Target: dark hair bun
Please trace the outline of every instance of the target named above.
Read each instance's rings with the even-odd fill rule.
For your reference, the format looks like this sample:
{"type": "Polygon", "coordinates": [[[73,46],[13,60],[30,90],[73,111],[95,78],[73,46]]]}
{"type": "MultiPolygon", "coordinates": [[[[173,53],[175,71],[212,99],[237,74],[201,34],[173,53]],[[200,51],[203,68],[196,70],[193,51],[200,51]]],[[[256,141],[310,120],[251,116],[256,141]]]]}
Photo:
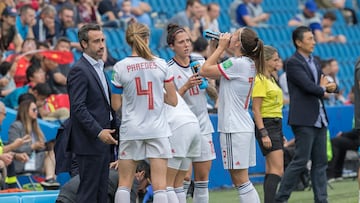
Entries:
{"type": "Polygon", "coordinates": [[[171,32],[173,30],[181,28],[178,24],[177,24],[172,23],[168,24],[167,28],[167,32],[171,32]]]}

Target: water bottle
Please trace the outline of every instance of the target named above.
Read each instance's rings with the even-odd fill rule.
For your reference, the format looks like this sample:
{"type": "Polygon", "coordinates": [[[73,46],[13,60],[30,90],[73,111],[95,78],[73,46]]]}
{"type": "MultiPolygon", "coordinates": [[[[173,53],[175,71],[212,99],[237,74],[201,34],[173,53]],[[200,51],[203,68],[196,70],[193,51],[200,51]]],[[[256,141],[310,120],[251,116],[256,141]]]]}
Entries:
{"type": "MultiPolygon", "coordinates": [[[[193,71],[193,73],[198,73],[199,69],[200,71],[201,65],[198,61],[194,61],[190,63],[190,67],[193,71]]],[[[208,80],[206,78],[202,77],[201,79],[202,81],[200,85],[199,83],[199,88],[202,89],[206,89],[208,86],[208,80]]]]}
{"type": "Polygon", "coordinates": [[[207,29],[203,31],[203,37],[207,39],[212,39],[219,40],[220,36],[221,33],[219,32],[217,32],[207,29]]]}

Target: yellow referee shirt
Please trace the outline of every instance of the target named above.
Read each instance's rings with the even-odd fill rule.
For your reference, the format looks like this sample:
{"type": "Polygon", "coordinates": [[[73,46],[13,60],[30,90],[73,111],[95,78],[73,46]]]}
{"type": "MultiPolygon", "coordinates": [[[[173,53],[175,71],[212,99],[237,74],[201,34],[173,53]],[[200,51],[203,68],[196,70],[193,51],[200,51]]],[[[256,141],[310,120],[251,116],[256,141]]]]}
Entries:
{"type": "Polygon", "coordinates": [[[260,97],[263,98],[262,104],[261,107],[261,113],[263,118],[282,118],[283,98],[282,90],[281,89],[273,78],[270,79],[264,76],[261,77],[260,78],[258,74],[255,79],[255,81],[252,94],[252,98],[256,97],[260,97]]]}

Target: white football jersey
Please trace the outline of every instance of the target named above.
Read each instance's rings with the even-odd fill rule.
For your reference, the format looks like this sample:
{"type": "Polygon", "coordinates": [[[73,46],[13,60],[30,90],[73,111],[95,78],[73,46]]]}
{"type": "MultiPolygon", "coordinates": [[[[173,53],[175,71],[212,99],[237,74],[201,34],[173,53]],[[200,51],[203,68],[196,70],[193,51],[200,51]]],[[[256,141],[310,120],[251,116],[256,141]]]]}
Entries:
{"type": "Polygon", "coordinates": [[[167,67],[164,59],[156,58],[150,61],[140,57],[126,57],[126,58],[118,62],[114,66],[114,73],[112,83],[118,88],[123,88],[122,101],[122,121],[120,129],[120,140],[150,139],[154,138],[167,137],[171,136],[171,131],[165,116],[165,111],[164,94],[163,90],[165,82],[170,82],[173,80],[173,76],[167,67]]]}
{"type": "Polygon", "coordinates": [[[253,84],[255,79],[256,71],[255,64],[253,60],[247,57],[235,58],[231,57],[217,66],[222,74],[220,81],[219,94],[218,121],[218,131],[224,133],[249,132],[254,132],[254,123],[248,111],[249,104],[250,102],[253,84]]]}
{"type": "MultiPolygon", "coordinates": [[[[201,134],[209,134],[214,132],[214,130],[210,118],[208,114],[207,104],[206,91],[205,89],[200,89],[199,86],[194,86],[194,87],[186,91],[183,98],[190,109],[195,115],[199,121],[200,128],[201,130],[201,134]]],[[[168,62],[168,66],[172,71],[174,75],[174,83],[177,89],[180,89],[189,79],[193,74],[193,70],[189,66],[185,67],[180,65],[173,59],[168,62]]],[[[192,60],[197,60],[202,64],[206,61],[202,58],[197,58],[193,57],[192,60]]]]}
{"type": "Polygon", "coordinates": [[[166,108],[166,117],[172,131],[173,131],[182,126],[183,125],[190,123],[198,123],[198,119],[197,118],[194,114],[189,108],[182,97],[176,92],[177,97],[178,101],[177,106],[174,107],[169,105],[165,104],[166,108]]]}

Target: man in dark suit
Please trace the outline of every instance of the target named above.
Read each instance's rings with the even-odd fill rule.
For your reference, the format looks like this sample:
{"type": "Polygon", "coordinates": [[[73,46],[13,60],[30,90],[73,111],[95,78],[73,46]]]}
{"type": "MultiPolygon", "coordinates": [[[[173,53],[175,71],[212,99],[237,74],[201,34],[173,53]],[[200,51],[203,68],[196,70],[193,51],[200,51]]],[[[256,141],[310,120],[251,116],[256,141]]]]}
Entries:
{"type": "Polygon", "coordinates": [[[291,126],[295,137],[295,154],[293,159],[290,163],[286,170],[276,197],[276,202],[286,202],[289,198],[295,186],[300,175],[305,168],[308,160],[312,160],[311,173],[311,178],[314,195],[314,202],[319,203],[327,203],[327,181],[326,172],[327,164],[326,141],[326,136],[328,121],[323,101],[323,97],[326,91],[331,92],[335,91],[336,87],[336,83],[330,83],[322,73],[318,62],[313,58],[312,54],[315,44],[314,36],[310,28],[304,26],[300,26],[294,30],[292,36],[296,51],[294,55],[289,58],[285,65],[287,76],[288,87],[290,96],[289,118],[288,122],[291,126]]]}
{"type": "Polygon", "coordinates": [[[104,62],[101,59],[105,50],[105,42],[104,35],[99,25],[93,24],[87,24],[80,28],[78,33],[78,37],[80,44],[83,49],[83,55],[73,67],[68,76],[67,85],[70,102],[70,122],[67,127],[71,127],[69,142],[70,149],[76,156],[79,168],[80,184],[78,189],[76,202],[96,202],[98,203],[107,202],[107,190],[109,173],[110,153],[110,144],[118,144],[112,135],[119,126],[119,121],[111,107],[110,92],[108,84],[103,71],[104,62]]]}

